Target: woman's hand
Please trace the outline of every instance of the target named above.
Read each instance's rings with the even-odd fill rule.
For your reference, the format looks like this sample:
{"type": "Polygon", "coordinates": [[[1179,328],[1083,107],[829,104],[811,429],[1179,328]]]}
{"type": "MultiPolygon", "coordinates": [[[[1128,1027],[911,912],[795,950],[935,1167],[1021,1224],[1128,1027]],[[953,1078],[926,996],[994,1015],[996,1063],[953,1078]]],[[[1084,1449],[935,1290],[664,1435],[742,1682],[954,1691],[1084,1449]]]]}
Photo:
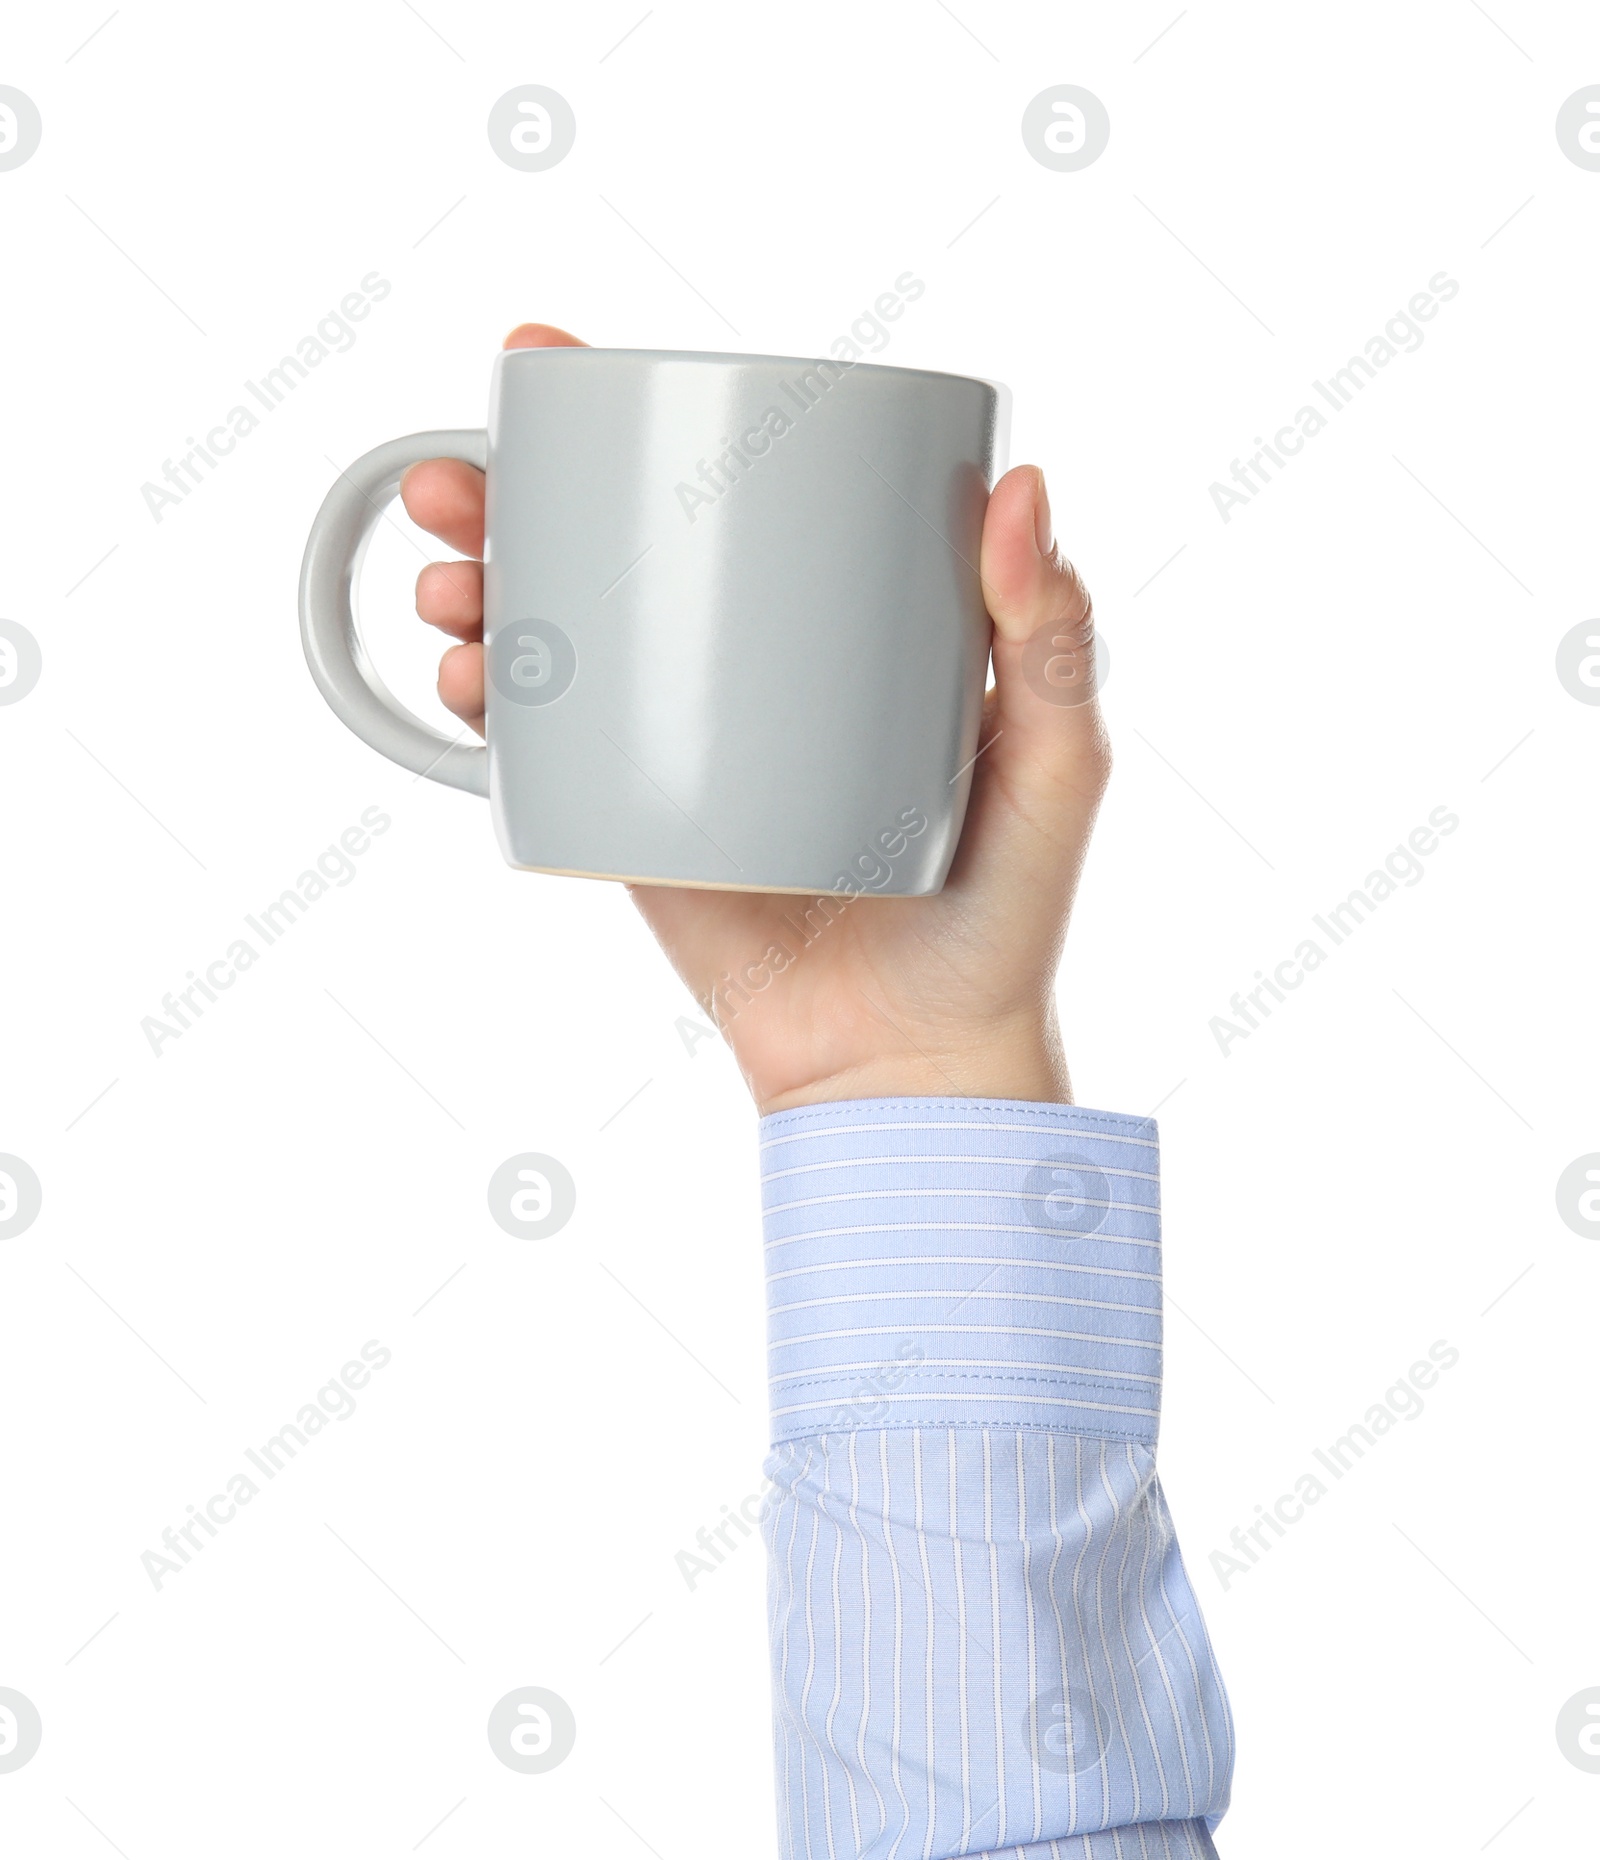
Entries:
{"type": "MultiPolygon", "coordinates": [[[[826,913],[797,896],[636,885],[629,892],[677,971],[728,1041],[762,1113],[828,1100],[885,1096],[965,1096],[1069,1102],[1070,1086],[1054,1010],[1053,983],[1077,880],[1109,769],[1109,750],[1096,701],[1052,701],[1083,692],[1083,681],[1058,689],[1038,669],[1048,660],[1087,669],[1092,639],[1091,601],[1075,572],[1053,547],[1049,506],[1041,472],[1027,465],[1008,472],[990,495],[979,565],[993,631],[995,686],[986,699],[965,829],[946,887],[931,898],[830,897],[826,913]]],[[[482,732],[485,706],[482,637],[483,474],[458,461],[437,459],[412,467],[401,488],[413,521],[472,560],[428,566],[418,578],[418,615],[458,640],[440,662],[438,690],[449,710],[482,732]]],[[[546,325],[523,325],[508,338],[506,347],[578,346],[576,338],[546,325]]]]}

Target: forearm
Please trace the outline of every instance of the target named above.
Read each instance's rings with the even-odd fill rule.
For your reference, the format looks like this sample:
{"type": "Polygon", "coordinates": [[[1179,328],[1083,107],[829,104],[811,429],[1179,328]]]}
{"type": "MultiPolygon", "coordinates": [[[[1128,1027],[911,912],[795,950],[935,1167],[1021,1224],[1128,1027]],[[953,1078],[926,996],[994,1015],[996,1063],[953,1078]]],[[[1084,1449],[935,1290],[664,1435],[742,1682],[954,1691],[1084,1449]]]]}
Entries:
{"type": "Polygon", "coordinates": [[[1153,1464],[1160,1370],[1160,1302],[1155,1130],[1149,1122],[1040,1103],[928,1097],[821,1105],[766,1118],[763,1129],[776,1486],[768,1517],[781,1834],[785,1854],[843,1856],[1125,1853],[1112,1830],[1142,1828],[1152,1852],[1207,1856],[1231,1772],[1231,1727],[1204,1628],[1181,1565],[1153,1464]]]}

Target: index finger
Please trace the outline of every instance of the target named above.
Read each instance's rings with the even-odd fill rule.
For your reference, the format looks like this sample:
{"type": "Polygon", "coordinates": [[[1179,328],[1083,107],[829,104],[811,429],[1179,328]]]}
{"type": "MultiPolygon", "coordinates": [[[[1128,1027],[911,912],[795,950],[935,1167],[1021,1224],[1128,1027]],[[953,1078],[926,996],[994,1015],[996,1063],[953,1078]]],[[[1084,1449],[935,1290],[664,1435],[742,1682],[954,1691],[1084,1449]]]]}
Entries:
{"type": "MultiPolygon", "coordinates": [[[[408,515],[416,524],[459,553],[476,559],[482,557],[484,524],[484,474],[456,459],[431,459],[410,468],[402,479],[400,494],[408,515]]],[[[587,346],[577,338],[554,326],[528,322],[513,329],[505,339],[505,349],[587,346]]]]}

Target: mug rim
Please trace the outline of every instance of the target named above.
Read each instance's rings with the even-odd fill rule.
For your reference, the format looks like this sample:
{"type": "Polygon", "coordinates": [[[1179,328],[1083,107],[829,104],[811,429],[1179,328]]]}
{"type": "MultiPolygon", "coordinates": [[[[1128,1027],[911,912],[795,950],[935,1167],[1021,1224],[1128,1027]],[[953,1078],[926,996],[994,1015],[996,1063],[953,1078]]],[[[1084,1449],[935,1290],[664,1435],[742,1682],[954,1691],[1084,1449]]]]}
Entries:
{"type": "Polygon", "coordinates": [[[984,386],[1004,396],[1009,392],[1005,384],[992,377],[864,361],[846,362],[832,356],[803,356],[721,351],[689,351],[565,344],[498,350],[496,367],[523,356],[583,355],[638,358],[643,360],[701,363],[719,365],[771,364],[804,368],[826,362],[850,374],[864,369],[875,373],[922,378],[938,381],[962,381],[984,386]]]}

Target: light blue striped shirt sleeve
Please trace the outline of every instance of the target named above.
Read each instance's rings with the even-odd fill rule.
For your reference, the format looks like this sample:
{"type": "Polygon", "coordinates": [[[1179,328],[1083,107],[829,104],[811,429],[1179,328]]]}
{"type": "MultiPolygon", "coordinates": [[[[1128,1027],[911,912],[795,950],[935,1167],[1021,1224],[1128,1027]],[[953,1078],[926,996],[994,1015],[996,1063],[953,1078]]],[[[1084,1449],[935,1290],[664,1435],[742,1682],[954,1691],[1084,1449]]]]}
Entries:
{"type": "Polygon", "coordinates": [[[781,1852],[790,1860],[925,1860],[993,1854],[1023,1860],[1162,1860],[1216,1855],[1211,1835],[1228,1802],[1233,1734],[1226,1697],[1154,1468],[1162,1360],[1157,1128],[1151,1120],[1035,1102],[922,1099],[854,1100],[774,1114],[761,1123],[773,1440],[766,1511],[781,1852]]]}

